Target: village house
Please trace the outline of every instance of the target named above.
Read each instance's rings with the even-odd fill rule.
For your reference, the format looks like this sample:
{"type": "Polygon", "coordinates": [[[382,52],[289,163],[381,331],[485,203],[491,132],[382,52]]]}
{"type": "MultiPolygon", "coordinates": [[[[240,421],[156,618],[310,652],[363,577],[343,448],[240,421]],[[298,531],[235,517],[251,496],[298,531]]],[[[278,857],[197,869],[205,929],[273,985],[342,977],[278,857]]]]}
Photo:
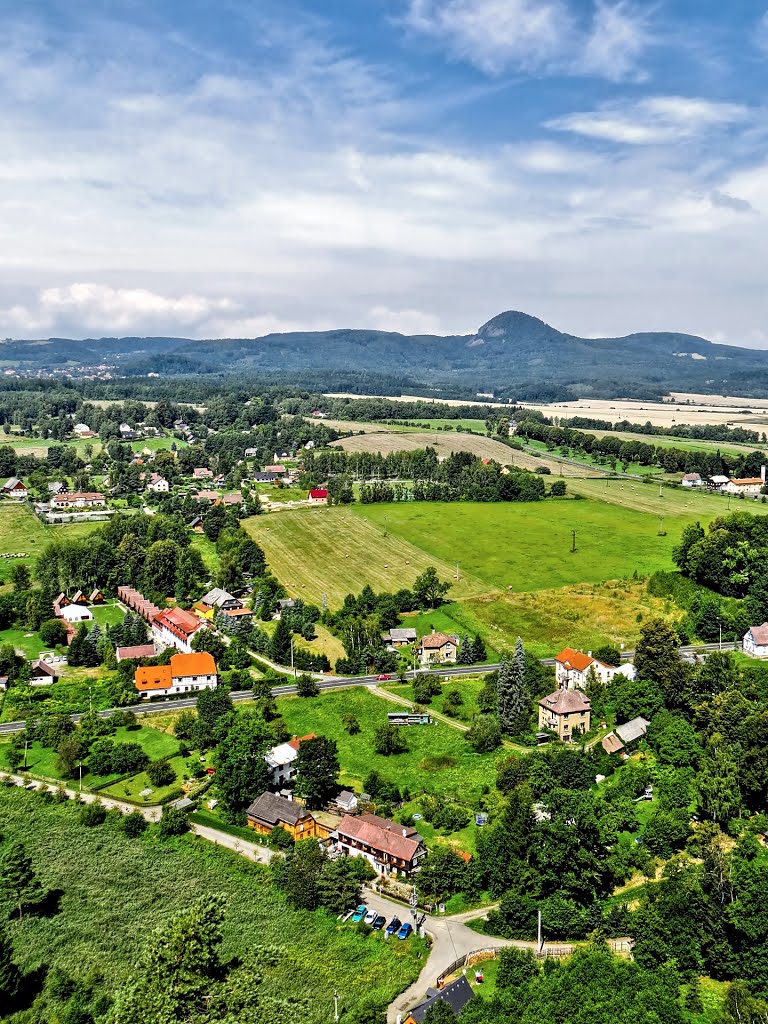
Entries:
{"type": "Polygon", "coordinates": [[[93,438],[97,436],[90,428],[87,424],[83,423],[74,424],[73,431],[79,438],[93,438]]]}
{"type": "Polygon", "coordinates": [[[455,663],[457,658],[459,639],[457,635],[448,635],[437,632],[433,629],[432,633],[423,637],[419,643],[417,653],[422,664],[455,663]]]}
{"type": "Polygon", "coordinates": [[[602,740],[603,749],[609,754],[621,752],[644,737],[650,724],[646,719],[639,716],[618,726],[602,740]]]}
{"type": "Polygon", "coordinates": [[[570,648],[566,648],[555,657],[556,680],[559,687],[586,689],[590,671],[594,671],[598,680],[605,684],[613,677],[614,668],[603,663],[593,658],[591,653],[585,654],[570,648]]]}
{"type": "Polygon", "coordinates": [[[753,478],[740,478],[732,479],[726,484],[721,489],[723,493],[740,496],[756,496],[760,494],[765,484],[765,479],[761,477],[753,478]]]}
{"type": "Polygon", "coordinates": [[[200,534],[204,533],[204,522],[202,516],[196,516],[189,522],[189,528],[194,532],[200,534]]]}
{"type": "Polygon", "coordinates": [[[313,816],[304,806],[296,801],[266,791],[249,806],[246,813],[248,826],[260,835],[269,835],[275,827],[282,827],[295,841],[303,839],[323,837],[313,816]]]}
{"type": "Polygon", "coordinates": [[[418,869],[420,861],[427,853],[423,838],[414,828],[370,814],[355,816],[346,814],[331,835],[332,849],[338,854],[363,857],[381,874],[395,874],[400,873],[410,876],[418,869]]]}
{"type": "Polygon", "coordinates": [[[124,660],[137,660],[155,657],[159,652],[152,643],[148,644],[118,647],[116,649],[116,659],[118,663],[124,660]]]}
{"type": "Polygon", "coordinates": [[[193,469],[193,479],[197,480],[202,479],[213,479],[213,472],[209,469],[205,467],[197,467],[193,469]]]}
{"type": "Polygon", "coordinates": [[[768,658],[768,621],[759,626],[751,626],[747,631],[743,639],[743,649],[744,653],[752,657],[759,658],[768,658]]]}
{"type": "Polygon", "coordinates": [[[254,474],[254,482],[259,483],[263,483],[274,484],[278,477],[278,475],[269,471],[259,471],[254,474]]]}
{"type": "Polygon", "coordinates": [[[454,980],[446,984],[441,989],[427,988],[426,999],[406,1012],[402,1024],[423,1024],[429,1010],[439,1002],[447,1003],[456,1018],[464,1008],[474,997],[474,992],[465,974],[463,974],[454,980]]]}
{"type": "Polygon", "coordinates": [[[228,611],[242,608],[244,604],[240,600],[221,588],[213,588],[202,597],[197,605],[206,616],[213,615],[220,611],[228,611]]]}
{"type": "Polygon", "coordinates": [[[97,604],[103,604],[105,600],[104,595],[98,588],[94,588],[90,593],[88,601],[90,605],[97,604]]]}
{"type": "Polygon", "coordinates": [[[183,653],[191,653],[192,649],[191,645],[193,637],[199,629],[203,628],[203,622],[196,615],[177,607],[157,612],[151,619],[152,637],[161,648],[172,646],[183,653]]]}
{"type": "Polygon", "coordinates": [[[94,620],[93,614],[88,607],[79,604],[71,603],[60,609],[59,617],[69,623],[80,623],[86,621],[94,620]]]}
{"type": "Polygon", "coordinates": [[[591,703],[580,690],[561,688],[538,701],[539,711],[539,728],[553,730],[561,741],[569,741],[575,736],[582,735],[591,729],[591,703]]]}
{"type": "Polygon", "coordinates": [[[311,505],[328,505],[328,489],[320,488],[309,490],[308,497],[308,503],[311,505]]]}
{"type": "Polygon", "coordinates": [[[60,592],[54,600],[53,603],[53,608],[54,616],[58,618],[61,617],[60,610],[71,603],[67,595],[62,592],[60,592]]]}
{"type": "Polygon", "coordinates": [[[7,480],[2,489],[4,496],[21,500],[28,498],[28,490],[20,478],[16,477],[12,477],[7,480]]]}
{"type": "Polygon", "coordinates": [[[56,481],[54,482],[50,482],[46,485],[49,495],[54,496],[62,493],[66,491],[66,487],[64,483],[60,481],[56,481]]]}
{"type": "Polygon", "coordinates": [[[417,638],[417,630],[413,627],[407,627],[405,628],[393,628],[382,634],[382,638],[389,649],[397,649],[416,642],[417,638]]]}
{"type": "Polygon", "coordinates": [[[683,476],[681,482],[682,486],[686,488],[698,488],[702,486],[703,482],[699,473],[688,473],[683,476]]]}
{"type": "Polygon", "coordinates": [[[277,477],[284,477],[287,471],[285,465],[277,463],[276,464],[270,465],[264,467],[264,472],[273,474],[277,477]]]}
{"type": "Polygon", "coordinates": [[[30,685],[35,686],[50,685],[58,681],[58,676],[54,668],[48,662],[41,660],[34,660],[30,666],[30,685]]]}
{"type": "Polygon", "coordinates": [[[337,796],[335,800],[336,805],[343,813],[351,813],[357,810],[358,804],[358,798],[356,794],[351,791],[343,790],[337,796]]]}
{"type": "Polygon", "coordinates": [[[244,459],[252,459],[257,457],[259,453],[259,449],[252,447],[247,447],[244,452],[244,459]]]}
{"type": "Polygon", "coordinates": [[[149,482],[147,484],[147,490],[157,493],[166,493],[170,490],[170,485],[167,479],[158,474],[153,472],[150,476],[149,482]]]}
{"type": "Polygon", "coordinates": [[[267,751],[264,758],[270,770],[270,785],[275,789],[280,789],[293,783],[296,772],[296,761],[301,743],[307,740],[316,738],[314,733],[299,737],[293,737],[291,741],[279,744],[267,751]]]}
{"type": "Polygon", "coordinates": [[[708,488],[716,490],[722,490],[724,486],[730,482],[730,478],[723,475],[715,475],[708,478],[707,483],[708,488]]]}
{"type": "Polygon", "coordinates": [[[105,504],[105,498],[103,494],[99,492],[75,492],[73,493],[62,493],[54,496],[51,503],[53,508],[59,510],[68,510],[74,508],[88,508],[105,504]]]}
{"type": "Polygon", "coordinates": [[[145,700],[155,696],[165,696],[216,688],[218,681],[217,669],[212,655],[207,652],[195,652],[172,655],[169,665],[136,667],[134,679],[136,689],[145,700]]]}
{"type": "Polygon", "coordinates": [[[190,496],[195,500],[207,502],[211,504],[218,501],[219,495],[217,491],[207,490],[200,490],[190,496]]]}

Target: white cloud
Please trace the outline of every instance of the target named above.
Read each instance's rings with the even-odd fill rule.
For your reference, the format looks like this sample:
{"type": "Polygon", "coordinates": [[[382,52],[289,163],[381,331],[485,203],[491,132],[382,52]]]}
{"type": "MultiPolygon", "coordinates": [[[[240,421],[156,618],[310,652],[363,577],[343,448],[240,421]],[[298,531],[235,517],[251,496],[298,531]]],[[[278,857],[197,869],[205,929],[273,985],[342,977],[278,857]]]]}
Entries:
{"type": "Polygon", "coordinates": [[[542,71],[603,77],[612,80],[641,77],[639,65],[652,40],[649,12],[625,0],[610,3],[605,0],[596,0],[586,20],[571,0],[410,0],[404,22],[411,31],[431,38],[443,45],[454,58],[467,62],[490,74],[511,70],[533,73],[542,71]]]}
{"type": "Polygon", "coordinates": [[[573,113],[548,121],[547,128],[570,132],[591,138],[632,145],[659,145],[693,137],[709,129],[745,122],[749,115],[747,108],[742,105],[709,101],[704,99],[675,96],[655,96],[632,103],[610,103],[591,111],[573,113]]]}

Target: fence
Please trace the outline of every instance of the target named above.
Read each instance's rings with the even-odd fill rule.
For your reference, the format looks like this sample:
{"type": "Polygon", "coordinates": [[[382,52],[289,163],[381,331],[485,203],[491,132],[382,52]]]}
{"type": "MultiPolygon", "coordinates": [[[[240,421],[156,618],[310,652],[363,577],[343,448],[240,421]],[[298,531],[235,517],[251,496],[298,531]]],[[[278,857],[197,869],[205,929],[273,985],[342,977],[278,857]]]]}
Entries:
{"type": "MultiPolygon", "coordinates": [[[[442,972],[436,980],[437,987],[441,988],[449,977],[459,970],[481,962],[488,959],[495,959],[502,947],[488,947],[475,950],[457,959],[442,972]]],[[[576,947],[570,944],[558,946],[551,946],[543,945],[539,950],[527,945],[537,959],[563,959],[573,954],[576,947]]],[[[632,940],[628,938],[620,938],[613,940],[609,940],[608,945],[613,953],[630,953],[632,948],[632,940]]]]}

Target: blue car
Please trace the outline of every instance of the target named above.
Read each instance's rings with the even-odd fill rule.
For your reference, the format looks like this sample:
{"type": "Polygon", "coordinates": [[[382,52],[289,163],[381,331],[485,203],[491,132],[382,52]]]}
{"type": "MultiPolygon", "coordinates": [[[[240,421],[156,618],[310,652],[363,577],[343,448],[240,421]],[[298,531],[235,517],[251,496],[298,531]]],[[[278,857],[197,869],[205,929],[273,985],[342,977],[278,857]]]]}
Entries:
{"type": "Polygon", "coordinates": [[[411,934],[413,930],[411,923],[404,923],[400,928],[397,934],[397,939],[407,939],[411,934]]]}
{"type": "Polygon", "coordinates": [[[363,905],[359,905],[353,915],[351,920],[356,923],[357,923],[363,920],[368,912],[367,906],[363,905]]]}
{"type": "Polygon", "coordinates": [[[397,933],[402,926],[402,923],[399,918],[393,917],[386,929],[385,934],[387,937],[391,937],[393,934],[397,933]]]}

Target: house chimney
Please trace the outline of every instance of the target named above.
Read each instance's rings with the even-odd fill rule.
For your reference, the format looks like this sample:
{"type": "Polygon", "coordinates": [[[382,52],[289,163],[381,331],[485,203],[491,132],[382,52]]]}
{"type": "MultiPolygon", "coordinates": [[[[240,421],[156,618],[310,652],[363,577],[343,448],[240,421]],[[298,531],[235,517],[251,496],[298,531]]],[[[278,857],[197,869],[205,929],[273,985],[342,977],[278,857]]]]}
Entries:
{"type": "Polygon", "coordinates": [[[431,631],[433,636],[436,632],[436,630],[434,626],[432,626],[432,630],[431,631]]]}
{"type": "Polygon", "coordinates": [[[762,464],[761,469],[761,479],[763,483],[764,485],[766,481],[766,466],[762,464]]]}
{"type": "Polygon", "coordinates": [[[407,837],[407,829],[403,828],[402,833],[403,837],[407,837]]]}

